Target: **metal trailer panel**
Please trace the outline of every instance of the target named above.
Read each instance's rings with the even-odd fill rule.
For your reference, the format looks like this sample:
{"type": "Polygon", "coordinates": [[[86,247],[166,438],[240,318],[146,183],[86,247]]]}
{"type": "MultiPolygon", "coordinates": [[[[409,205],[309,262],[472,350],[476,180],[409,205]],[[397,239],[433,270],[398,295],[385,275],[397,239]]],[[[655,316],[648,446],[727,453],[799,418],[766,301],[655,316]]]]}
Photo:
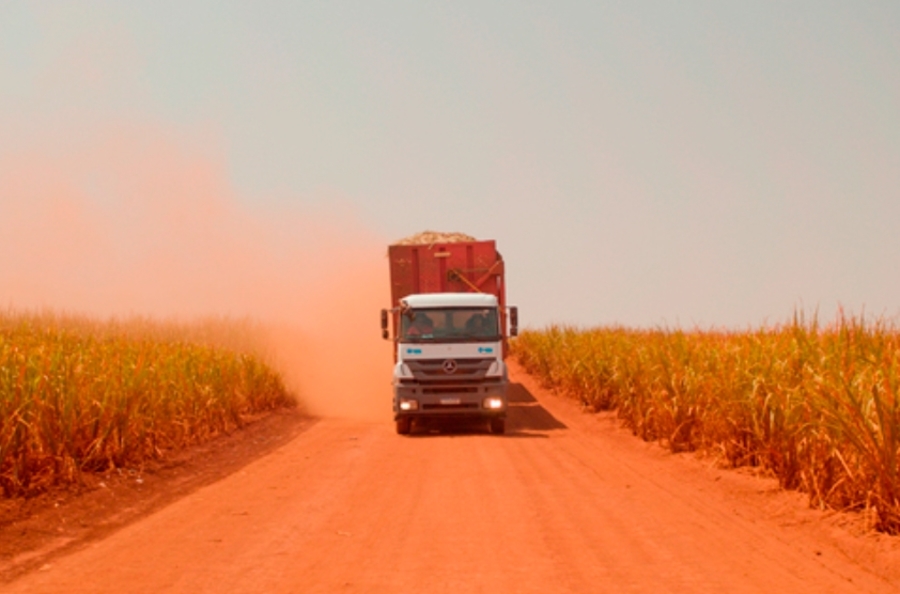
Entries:
{"type": "Polygon", "coordinates": [[[496,295],[501,306],[505,306],[504,267],[502,257],[497,251],[493,240],[470,242],[440,243],[426,245],[391,245],[389,249],[392,306],[399,306],[399,300],[410,294],[449,292],[480,292],[496,295]]]}
{"type": "MultiPolygon", "coordinates": [[[[494,240],[457,242],[411,245],[390,245],[389,250],[392,307],[399,306],[400,299],[411,294],[454,292],[475,292],[491,294],[497,296],[501,311],[505,311],[505,271],[502,256],[497,252],[494,240]]],[[[506,315],[501,315],[503,336],[507,334],[506,315]]],[[[397,336],[396,316],[393,335],[397,336]]]]}

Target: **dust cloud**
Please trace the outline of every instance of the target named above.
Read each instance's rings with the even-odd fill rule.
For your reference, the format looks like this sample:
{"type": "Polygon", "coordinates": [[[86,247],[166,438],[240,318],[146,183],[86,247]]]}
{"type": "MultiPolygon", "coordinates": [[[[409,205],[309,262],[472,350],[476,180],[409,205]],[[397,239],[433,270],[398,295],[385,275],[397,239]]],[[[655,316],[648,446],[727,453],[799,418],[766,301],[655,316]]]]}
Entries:
{"type": "Polygon", "coordinates": [[[239,196],[229,178],[225,158],[207,143],[156,127],[122,123],[98,128],[72,142],[38,141],[0,154],[0,307],[82,314],[101,318],[143,316],[187,322],[214,317],[258,320],[269,356],[310,414],[382,421],[390,419],[391,344],[381,340],[377,311],[389,303],[385,239],[373,235],[337,197],[320,194],[292,202],[320,206],[295,207],[248,207],[249,203],[270,204],[276,201],[239,196]]]}

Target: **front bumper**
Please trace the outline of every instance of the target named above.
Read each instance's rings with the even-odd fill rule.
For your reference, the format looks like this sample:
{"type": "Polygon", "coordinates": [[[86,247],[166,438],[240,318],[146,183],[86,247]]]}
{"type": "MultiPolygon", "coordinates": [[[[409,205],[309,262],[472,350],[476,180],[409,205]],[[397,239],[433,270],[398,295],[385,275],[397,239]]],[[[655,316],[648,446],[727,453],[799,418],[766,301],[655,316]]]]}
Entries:
{"type": "Polygon", "coordinates": [[[422,382],[403,382],[394,385],[393,411],[395,420],[402,417],[419,418],[505,418],[508,406],[507,395],[508,382],[503,379],[474,384],[469,383],[463,387],[458,387],[443,385],[433,385],[422,382]]]}

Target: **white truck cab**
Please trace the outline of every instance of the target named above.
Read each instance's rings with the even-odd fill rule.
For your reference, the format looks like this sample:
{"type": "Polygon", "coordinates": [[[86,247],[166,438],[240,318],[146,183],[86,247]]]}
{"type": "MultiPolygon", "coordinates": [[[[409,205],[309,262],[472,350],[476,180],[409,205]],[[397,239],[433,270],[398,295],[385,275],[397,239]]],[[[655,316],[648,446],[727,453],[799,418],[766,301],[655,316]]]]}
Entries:
{"type": "MultiPolygon", "coordinates": [[[[484,419],[489,422],[491,432],[501,435],[505,431],[508,379],[504,358],[503,317],[505,312],[494,295],[479,293],[431,293],[409,295],[400,300],[400,306],[389,311],[396,316],[396,362],[393,373],[393,408],[397,433],[408,434],[413,422],[454,418],[484,419]]],[[[388,309],[384,311],[382,325],[386,333],[388,309]]],[[[515,319],[511,323],[511,336],[515,333],[515,319]]]]}

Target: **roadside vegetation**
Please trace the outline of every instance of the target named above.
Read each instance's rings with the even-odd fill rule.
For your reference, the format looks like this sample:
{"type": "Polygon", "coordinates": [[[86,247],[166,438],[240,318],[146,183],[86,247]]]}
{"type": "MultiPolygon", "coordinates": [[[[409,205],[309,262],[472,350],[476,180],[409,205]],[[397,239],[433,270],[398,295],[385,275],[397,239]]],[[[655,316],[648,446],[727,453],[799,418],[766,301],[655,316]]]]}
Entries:
{"type": "Polygon", "coordinates": [[[513,354],[527,370],[547,386],[579,399],[592,410],[613,410],[635,434],[646,440],[657,440],[675,452],[701,450],[718,454],[727,465],[762,467],[773,474],[784,488],[804,490],[813,506],[870,512],[879,531],[900,534],[900,332],[890,323],[842,316],[826,327],[797,315],[790,323],[778,327],[738,332],[552,327],[539,331],[523,331],[513,345],[513,354]]]}
{"type": "Polygon", "coordinates": [[[26,495],[41,491],[50,485],[77,481],[81,472],[138,467],[150,459],[162,457],[166,451],[197,443],[241,426],[250,417],[269,410],[294,404],[281,379],[254,350],[250,323],[213,320],[188,325],[140,319],[104,322],[78,317],[10,312],[0,315],[0,495],[9,496],[26,495]]]}

